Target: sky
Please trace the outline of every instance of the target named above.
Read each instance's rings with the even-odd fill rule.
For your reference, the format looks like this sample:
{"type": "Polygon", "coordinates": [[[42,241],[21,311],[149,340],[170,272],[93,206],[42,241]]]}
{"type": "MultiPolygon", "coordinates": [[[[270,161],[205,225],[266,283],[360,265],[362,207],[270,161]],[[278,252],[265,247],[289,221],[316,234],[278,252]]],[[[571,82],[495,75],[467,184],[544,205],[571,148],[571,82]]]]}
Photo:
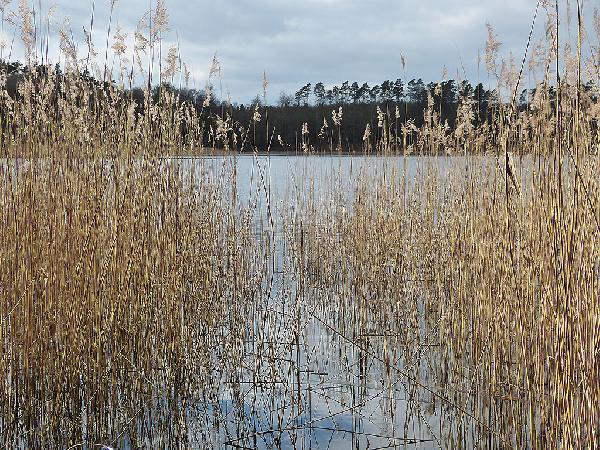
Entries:
{"type": "MultiPolygon", "coordinates": [[[[274,104],[282,91],[292,94],[306,83],[323,82],[327,87],[347,81],[368,82],[371,86],[385,80],[423,78],[426,82],[440,80],[445,70],[450,78],[487,82],[484,64],[478,65],[478,53],[483,52],[487,36],[486,22],[492,24],[502,44],[501,53],[506,56],[511,51],[519,63],[523,55],[537,0],[259,0],[166,0],[169,17],[170,31],[164,35],[163,49],[179,40],[182,59],[192,72],[192,86],[201,89],[205,86],[215,53],[221,67],[221,80],[224,96],[228,93],[234,102],[248,102],[263,91],[262,80],[265,72],[268,82],[267,101],[274,104]],[[401,54],[407,64],[402,67],[401,54]]],[[[52,29],[56,35],[65,17],[69,18],[74,37],[80,44],[80,53],[85,49],[83,27],[88,30],[93,0],[59,1],[58,8],[52,20],[52,29]]],[[[133,36],[137,23],[150,6],[150,1],[121,0],[116,2],[113,20],[113,32],[118,25],[128,36],[129,53],[133,46],[133,36]]],[[[110,0],[95,0],[94,42],[102,60],[104,54],[110,0]]],[[[541,8],[534,36],[543,35],[546,13],[541,8]]],[[[591,17],[594,1],[584,1],[584,7],[591,17]]],[[[57,38],[51,42],[52,52],[58,58],[58,45],[57,38]]],[[[41,3],[43,16],[51,4],[44,0],[41,3]]],[[[11,28],[6,24],[4,33],[10,41],[11,28]]]]}

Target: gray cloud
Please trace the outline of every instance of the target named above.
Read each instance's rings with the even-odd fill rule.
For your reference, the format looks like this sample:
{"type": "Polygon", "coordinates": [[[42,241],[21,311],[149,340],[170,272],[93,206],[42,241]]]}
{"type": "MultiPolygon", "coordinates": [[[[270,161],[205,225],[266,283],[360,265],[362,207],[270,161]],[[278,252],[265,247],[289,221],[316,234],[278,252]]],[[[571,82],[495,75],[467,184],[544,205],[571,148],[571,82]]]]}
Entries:
{"type": "MultiPolygon", "coordinates": [[[[328,85],[341,83],[345,80],[374,83],[400,77],[408,79],[421,77],[427,81],[439,79],[445,67],[450,77],[465,77],[474,81],[486,79],[485,69],[478,70],[478,51],[485,46],[487,21],[493,24],[503,45],[502,52],[506,55],[511,51],[520,62],[537,0],[420,0],[416,1],[350,0],[167,0],[172,31],[166,38],[172,43],[178,33],[183,58],[193,71],[197,87],[204,86],[215,51],[221,63],[224,89],[230,91],[233,100],[245,102],[262,91],[262,75],[265,70],[270,81],[269,98],[273,102],[281,91],[293,92],[306,82],[323,82],[328,85]],[[400,62],[400,53],[405,55],[407,66],[404,74],[400,62]]],[[[131,34],[149,3],[120,0],[116,5],[115,22],[131,34]]],[[[91,4],[89,0],[60,5],[61,11],[68,16],[80,37],[83,26],[88,26],[91,4]]],[[[109,8],[107,1],[96,1],[96,45],[103,49],[109,8]]],[[[535,35],[543,34],[545,15],[542,10],[535,35]]]]}

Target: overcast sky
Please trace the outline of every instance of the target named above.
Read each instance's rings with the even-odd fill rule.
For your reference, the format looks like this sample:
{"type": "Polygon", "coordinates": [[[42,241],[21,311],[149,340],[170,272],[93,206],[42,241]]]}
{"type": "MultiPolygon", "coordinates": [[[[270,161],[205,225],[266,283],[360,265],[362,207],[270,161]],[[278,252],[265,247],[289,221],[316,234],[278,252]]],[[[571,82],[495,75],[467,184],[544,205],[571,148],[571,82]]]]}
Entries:
{"type": "MultiPolygon", "coordinates": [[[[488,79],[483,66],[478,72],[478,52],[484,48],[487,34],[486,21],[493,25],[503,46],[502,53],[506,55],[511,51],[520,62],[537,0],[229,0],[166,0],[171,30],[166,39],[174,43],[178,32],[181,48],[182,58],[190,67],[196,87],[201,89],[205,84],[215,52],[221,64],[223,89],[230,92],[233,101],[246,102],[262,91],[263,70],[269,79],[268,100],[274,103],[282,90],[292,94],[306,83],[322,82],[328,85],[339,84],[346,80],[375,84],[387,79],[402,78],[408,80],[421,77],[426,81],[439,80],[445,67],[450,78],[468,78],[474,82],[488,79]],[[405,56],[406,68],[404,73],[400,61],[400,54],[405,56]]],[[[69,16],[76,39],[83,41],[83,26],[88,27],[92,0],[62,1],[54,20],[57,30],[64,16],[69,16]]],[[[128,34],[130,47],[137,22],[149,7],[149,1],[120,0],[116,4],[114,24],[119,24],[128,34]]],[[[109,0],[96,0],[95,42],[103,53],[109,6],[109,0]]],[[[541,9],[536,34],[544,33],[545,12],[541,9]]],[[[591,17],[594,1],[586,1],[585,7],[591,17]]],[[[43,13],[51,3],[44,0],[42,6],[43,13]]]]}

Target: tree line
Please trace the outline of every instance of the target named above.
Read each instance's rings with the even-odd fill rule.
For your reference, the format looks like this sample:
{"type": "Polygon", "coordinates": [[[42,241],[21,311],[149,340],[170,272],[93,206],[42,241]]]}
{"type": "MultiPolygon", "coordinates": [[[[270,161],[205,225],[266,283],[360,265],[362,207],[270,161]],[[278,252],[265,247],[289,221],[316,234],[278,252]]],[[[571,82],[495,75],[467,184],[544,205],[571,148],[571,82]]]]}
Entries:
{"type": "MultiPolygon", "coordinates": [[[[472,112],[474,126],[488,122],[503,100],[495,89],[486,89],[482,83],[472,85],[467,79],[459,82],[452,79],[426,83],[420,78],[405,82],[401,79],[389,80],[371,86],[367,83],[345,81],[339,86],[326,87],[322,82],[305,84],[293,94],[281,93],[275,105],[265,104],[264,97],[258,96],[248,104],[233,104],[217,97],[211,87],[201,90],[177,87],[164,83],[153,88],[151,95],[154,102],[159,102],[162,91],[170,91],[181,102],[193,105],[197,112],[207,119],[206,142],[210,142],[210,121],[227,116],[237,128],[253,128],[246,141],[246,148],[300,150],[303,142],[309,141],[312,148],[319,150],[335,147],[340,143],[345,150],[360,149],[363,143],[367,123],[376,139],[378,131],[378,122],[383,114],[386,118],[387,126],[395,136],[401,135],[401,128],[407,124],[417,128],[423,125],[426,109],[431,108],[451,132],[455,125],[460,105],[466,103],[472,112]],[[337,124],[333,120],[333,112],[342,113],[337,124]],[[261,121],[256,123],[256,110],[260,113],[261,121]],[[334,134],[337,142],[333,145],[334,134]]],[[[44,66],[32,68],[17,62],[0,61],[0,73],[4,74],[5,88],[10,96],[18,99],[18,83],[26,77],[29,71],[46,71],[44,66]]],[[[548,89],[548,99],[555,99],[555,87],[541,85],[534,89],[521,91],[518,100],[518,109],[523,110],[528,108],[538,89],[548,89]]],[[[140,114],[145,113],[145,89],[138,87],[127,89],[123,88],[123,94],[135,99],[140,114]]],[[[101,87],[103,83],[83,73],[82,78],[101,87]]],[[[593,83],[586,83],[583,88],[591,95],[595,91],[593,83]]],[[[60,73],[60,66],[53,69],[60,73]]]]}
{"type": "MultiPolygon", "coordinates": [[[[305,84],[293,94],[281,93],[275,105],[267,107],[270,126],[276,129],[275,133],[282,136],[282,140],[296,149],[301,139],[301,130],[304,125],[312,144],[321,149],[328,144],[322,137],[324,123],[331,125],[331,113],[342,107],[343,117],[339,126],[343,147],[349,149],[362,147],[366,124],[370,124],[370,128],[376,134],[381,113],[385,114],[392,131],[400,134],[399,128],[408,122],[417,128],[423,126],[424,114],[429,105],[433,108],[441,121],[447,123],[451,129],[454,125],[460,101],[468,101],[474,112],[475,125],[487,121],[500,100],[495,90],[485,88],[481,82],[474,86],[468,81],[445,80],[427,83],[420,78],[405,82],[401,79],[387,80],[379,84],[374,84],[344,81],[341,85],[326,88],[323,82],[305,84]]],[[[241,119],[249,118],[252,110],[257,105],[263,107],[260,97],[256,97],[251,105],[238,107],[235,115],[241,119]]],[[[265,146],[269,137],[265,130],[258,133],[256,139],[259,147],[265,146]]]]}

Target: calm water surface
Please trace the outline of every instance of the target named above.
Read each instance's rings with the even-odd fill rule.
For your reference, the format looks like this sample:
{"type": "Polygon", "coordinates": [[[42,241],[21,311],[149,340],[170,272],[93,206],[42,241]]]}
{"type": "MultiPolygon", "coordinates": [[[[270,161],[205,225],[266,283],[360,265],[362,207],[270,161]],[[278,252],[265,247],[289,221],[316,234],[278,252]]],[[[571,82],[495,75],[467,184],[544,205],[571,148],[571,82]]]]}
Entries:
{"type": "MultiPolygon", "coordinates": [[[[232,448],[364,449],[371,448],[444,448],[451,439],[468,447],[476,445],[474,424],[466,422],[459,427],[445,400],[447,392],[441,379],[443,371],[434,365],[438,362],[435,328],[427,326],[424,308],[416,288],[410,310],[381,298],[369,305],[357,305],[356,299],[334,289],[298,289],[298,280],[286,269],[290,264],[284,232],[275,225],[272,283],[247,311],[246,328],[233,360],[219,359],[224,350],[216,343],[211,402],[200,402],[195,408],[196,428],[190,427],[190,442],[197,447],[232,448]]],[[[352,202],[355,182],[364,174],[401,178],[406,169],[406,183],[428,168],[444,174],[456,169],[450,158],[357,157],[353,156],[237,156],[184,159],[183,166],[194,165],[217,179],[223,170],[236,172],[236,191],[242,205],[256,205],[255,222],[257,237],[269,232],[268,210],[270,205],[275,220],[310,195],[328,204],[339,191],[348,194],[341,201],[352,202]]],[[[487,158],[475,164],[494,164],[494,159],[487,158]]],[[[233,332],[225,326],[222,335],[233,332]]]]}

